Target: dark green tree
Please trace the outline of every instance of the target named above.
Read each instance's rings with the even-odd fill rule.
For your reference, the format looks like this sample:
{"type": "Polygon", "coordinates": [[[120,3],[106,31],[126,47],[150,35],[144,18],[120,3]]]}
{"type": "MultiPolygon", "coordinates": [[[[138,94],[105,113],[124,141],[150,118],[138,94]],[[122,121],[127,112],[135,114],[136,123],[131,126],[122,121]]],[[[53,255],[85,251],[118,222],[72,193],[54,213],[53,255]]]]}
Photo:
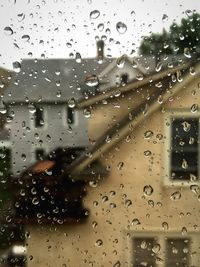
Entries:
{"type": "Polygon", "coordinates": [[[182,19],[180,25],[174,22],[170,27],[168,33],[164,28],[162,33],[153,33],[149,36],[144,37],[140,45],[139,49],[139,53],[145,55],[154,55],[158,56],[164,54],[178,54],[185,53],[188,57],[192,54],[200,54],[200,15],[194,12],[186,18],[182,19]]]}

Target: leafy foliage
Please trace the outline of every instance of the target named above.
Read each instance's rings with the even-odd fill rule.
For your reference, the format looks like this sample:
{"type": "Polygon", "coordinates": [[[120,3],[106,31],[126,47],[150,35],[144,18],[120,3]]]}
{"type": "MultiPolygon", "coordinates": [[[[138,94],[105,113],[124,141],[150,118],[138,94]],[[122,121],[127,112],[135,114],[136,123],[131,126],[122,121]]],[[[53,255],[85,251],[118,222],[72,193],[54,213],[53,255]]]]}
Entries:
{"type": "Polygon", "coordinates": [[[180,25],[174,22],[170,27],[168,33],[164,28],[162,33],[153,33],[149,36],[144,37],[139,48],[139,53],[145,55],[152,55],[173,54],[179,54],[183,53],[190,58],[190,54],[200,54],[200,14],[196,13],[192,13],[188,18],[182,18],[180,25]]]}

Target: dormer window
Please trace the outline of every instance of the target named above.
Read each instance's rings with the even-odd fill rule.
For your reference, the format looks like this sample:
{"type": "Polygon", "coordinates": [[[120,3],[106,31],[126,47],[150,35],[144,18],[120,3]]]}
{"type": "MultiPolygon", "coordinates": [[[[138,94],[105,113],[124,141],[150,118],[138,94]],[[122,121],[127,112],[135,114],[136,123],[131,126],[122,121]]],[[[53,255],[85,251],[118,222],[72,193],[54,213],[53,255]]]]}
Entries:
{"type": "Polygon", "coordinates": [[[128,74],[122,74],[121,77],[121,83],[122,85],[126,85],[128,82],[128,74]]]}

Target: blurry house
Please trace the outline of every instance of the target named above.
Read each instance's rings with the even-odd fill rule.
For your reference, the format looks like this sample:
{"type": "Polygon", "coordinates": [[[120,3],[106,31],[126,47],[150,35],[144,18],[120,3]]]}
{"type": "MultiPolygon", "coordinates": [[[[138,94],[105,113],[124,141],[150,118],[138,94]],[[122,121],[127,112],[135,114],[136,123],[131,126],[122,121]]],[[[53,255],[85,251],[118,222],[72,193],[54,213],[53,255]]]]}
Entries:
{"type": "Polygon", "coordinates": [[[32,225],[28,226],[30,237],[28,241],[28,253],[33,257],[33,261],[28,261],[28,266],[68,266],[72,267],[97,266],[125,266],[129,267],[156,266],[200,266],[200,230],[199,207],[199,131],[200,115],[199,110],[200,92],[199,88],[200,72],[200,64],[196,63],[179,61],[178,66],[169,65],[165,68],[155,72],[142,80],[133,82],[128,85],[130,90],[127,92],[125,87],[120,87],[121,95],[106,100],[107,104],[101,105],[91,108],[91,116],[88,121],[89,137],[96,142],[90,150],[92,157],[89,159],[85,157],[78,161],[72,172],[80,172],[85,165],[99,157],[110,171],[109,179],[96,183],[92,182],[88,187],[88,195],[84,202],[91,212],[87,223],[78,225],[62,225],[54,229],[47,225],[38,226],[32,225]]]}
{"type": "Polygon", "coordinates": [[[102,42],[97,59],[53,60],[25,60],[19,73],[13,76],[12,85],[4,92],[3,103],[8,111],[7,121],[8,141],[2,140],[1,145],[10,148],[12,172],[18,173],[57,147],[88,147],[88,153],[84,154],[72,163],[71,172],[72,177],[79,176],[87,166],[99,159],[109,172],[109,178],[101,181],[89,181],[88,186],[88,194],[84,199],[84,204],[91,211],[86,223],[53,225],[43,224],[30,224],[26,226],[28,232],[27,245],[27,266],[63,266],[78,267],[91,266],[104,267],[181,266],[200,266],[199,250],[200,246],[199,209],[199,125],[200,117],[199,108],[200,92],[199,88],[200,68],[198,62],[188,62],[182,59],[164,57],[161,62],[155,63],[154,59],[137,58],[131,61],[126,56],[111,60],[102,58],[102,42]],[[113,97],[107,97],[108,89],[113,97]],[[79,106],[85,107],[82,111],[79,106]]]}
{"type": "Polygon", "coordinates": [[[21,62],[21,68],[19,72],[12,74],[10,83],[2,93],[1,103],[0,107],[6,120],[4,123],[3,136],[0,141],[0,145],[3,152],[10,161],[10,170],[14,175],[18,175],[24,170],[38,160],[43,158],[51,151],[58,147],[65,147],[77,149],[84,149],[90,145],[87,132],[88,126],[88,110],[76,110],[76,102],[82,99],[86,99],[91,95],[97,94],[101,91],[114,86],[136,79],[136,75],[144,75],[145,69],[139,64],[133,68],[132,62],[125,56],[117,62],[120,67],[116,67],[116,60],[103,57],[103,44],[101,41],[97,44],[98,52],[97,58],[86,59],[82,59],[78,53],[75,59],[26,59],[21,62]]]}

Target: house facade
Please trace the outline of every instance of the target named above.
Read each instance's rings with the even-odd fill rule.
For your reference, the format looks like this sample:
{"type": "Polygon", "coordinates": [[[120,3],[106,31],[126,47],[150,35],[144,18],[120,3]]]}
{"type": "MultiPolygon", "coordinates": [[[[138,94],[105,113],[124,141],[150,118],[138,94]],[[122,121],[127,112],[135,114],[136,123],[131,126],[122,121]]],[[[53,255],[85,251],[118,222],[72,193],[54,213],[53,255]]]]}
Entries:
{"type": "MultiPolygon", "coordinates": [[[[131,115],[128,124],[131,132],[122,139],[118,136],[118,143],[100,158],[110,172],[109,177],[99,182],[90,182],[88,186],[88,194],[85,200],[85,205],[91,212],[86,224],[52,226],[44,225],[31,225],[27,227],[30,235],[27,241],[28,257],[27,266],[76,266],[81,267],[85,266],[106,267],[113,266],[117,267],[122,266],[132,267],[145,266],[200,266],[199,252],[200,246],[199,193],[199,140],[200,114],[198,109],[200,97],[199,83],[200,79],[200,67],[196,65],[180,78],[180,73],[168,75],[154,83],[150,82],[130,92],[124,97],[111,99],[106,105],[98,105],[91,110],[91,115],[88,122],[90,140],[97,140],[108,130],[116,126],[121,119],[126,115],[131,114],[132,108],[141,110],[141,100],[147,103],[141,111],[142,118],[135,128],[131,115]],[[165,88],[165,95],[159,97],[153,102],[148,101],[161,87],[165,88]],[[153,105],[153,112],[150,111],[153,105]]],[[[108,136],[107,142],[112,142],[112,136],[108,136]]]]}
{"type": "Polygon", "coordinates": [[[124,84],[137,78],[138,74],[145,75],[145,70],[141,64],[133,68],[131,60],[124,56],[122,66],[116,67],[116,59],[103,58],[101,62],[98,61],[103,52],[96,58],[86,59],[77,58],[77,60],[71,59],[26,59],[21,62],[19,73],[13,73],[10,77],[10,84],[2,91],[0,107],[3,118],[1,120],[4,124],[4,137],[1,138],[0,143],[2,152],[8,158],[10,171],[15,176],[19,175],[21,172],[38,160],[42,159],[51,151],[59,147],[71,147],[75,149],[90,147],[87,130],[90,113],[87,109],[81,110],[76,109],[76,103],[81,99],[86,99],[91,95],[97,94],[113,86],[124,84]]]}

